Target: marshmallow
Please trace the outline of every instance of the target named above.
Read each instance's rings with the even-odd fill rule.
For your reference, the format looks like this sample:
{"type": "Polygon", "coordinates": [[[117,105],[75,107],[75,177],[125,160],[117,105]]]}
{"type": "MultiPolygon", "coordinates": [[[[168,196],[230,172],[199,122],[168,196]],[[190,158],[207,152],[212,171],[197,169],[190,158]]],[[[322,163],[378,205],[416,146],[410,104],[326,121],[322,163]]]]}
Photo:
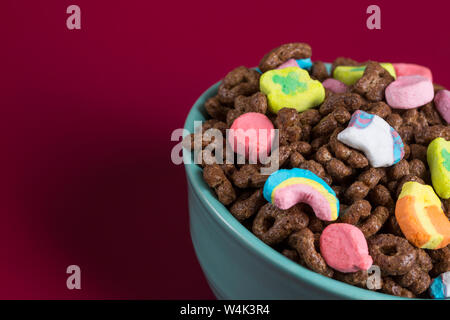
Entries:
{"type": "Polygon", "coordinates": [[[290,59],[285,62],[276,69],[283,69],[289,67],[297,67],[308,70],[311,68],[312,64],[312,62],[310,58],[305,58],[307,59],[290,59]]]}
{"type": "Polygon", "coordinates": [[[443,273],[436,278],[432,280],[432,282],[429,288],[429,290],[431,297],[435,299],[439,299],[450,298],[450,271],[446,271],[448,272],[443,273]]]}
{"type": "Polygon", "coordinates": [[[296,109],[299,112],[307,110],[320,104],[325,100],[325,89],[319,81],[311,79],[307,71],[297,67],[288,67],[286,68],[267,71],[260,77],[260,88],[263,93],[267,95],[269,109],[272,113],[276,113],[281,109],[285,107],[296,109]]]}
{"type": "Polygon", "coordinates": [[[439,90],[434,99],[434,102],[437,110],[442,117],[449,125],[450,121],[450,91],[446,90],[439,90]]]}
{"type": "Polygon", "coordinates": [[[419,65],[415,64],[403,63],[394,63],[393,66],[397,75],[397,77],[413,75],[419,75],[427,78],[431,81],[433,81],[432,77],[432,73],[430,69],[426,67],[419,65]]]}
{"type": "Polygon", "coordinates": [[[363,233],[358,227],[345,223],[336,223],[328,226],[324,229],[320,237],[320,252],[327,264],[332,268],[341,272],[346,273],[356,272],[362,270],[368,270],[372,265],[373,261],[368,252],[368,245],[363,233]]]}
{"type": "Polygon", "coordinates": [[[427,161],[430,168],[432,181],[433,186],[436,192],[441,198],[446,199],[450,198],[450,142],[440,137],[433,140],[428,146],[427,151],[427,161]]]}
{"type": "Polygon", "coordinates": [[[306,203],[311,206],[315,214],[319,219],[327,221],[333,221],[337,219],[339,212],[339,201],[334,191],[320,178],[311,171],[297,168],[291,169],[281,169],[271,174],[264,184],[263,194],[266,200],[281,209],[285,210],[290,208],[298,203],[306,203]]]}
{"type": "Polygon", "coordinates": [[[406,76],[400,77],[386,88],[385,93],[387,103],[393,108],[402,109],[408,109],[420,107],[432,101],[434,96],[434,90],[433,83],[428,79],[424,77],[416,75],[412,75],[410,76],[406,76]]]}
{"type": "Polygon", "coordinates": [[[327,89],[335,93],[344,93],[348,91],[348,87],[342,82],[338,80],[331,78],[329,78],[324,81],[323,81],[322,85],[327,89]]]}
{"type": "Polygon", "coordinates": [[[427,249],[439,249],[447,246],[450,242],[450,222],[444,213],[441,206],[441,201],[434,192],[432,187],[427,185],[423,185],[417,182],[409,181],[404,184],[401,192],[396,203],[395,212],[395,216],[400,227],[407,240],[417,247],[427,249]]]}
{"type": "Polygon", "coordinates": [[[328,75],[331,75],[332,68],[332,64],[330,63],[324,63],[325,66],[327,71],[328,75]]]}
{"type": "MultiPolygon", "coordinates": [[[[345,84],[349,86],[353,85],[363,76],[366,66],[337,66],[333,73],[333,78],[339,80],[345,84]]],[[[389,63],[381,63],[380,65],[385,69],[396,79],[396,74],[393,66],[389,63]]]]}
{"type": "Polygon", "coordinates": [[[338,134],[337,139],[343,143],[349,146],[364,152],[372,167],[385,167],[390,166],[400,161],[404,155],[404,146],[400,136],[385,120],[378,116],[370,114],[360,110],[354,112],[347,128],[338,134]]]}
{"type": "Polygon", "coordinates": [[[254,112],[250,112],[242,115],[235,119],[230,128],[228,136],[228,141],[231,146],[233,151],[238,154],[243,155],[247,158],[256,163],[258,156],[268,156],[271,149],[271,145],[275,135],[274,127],[271,121],[263,114],[254,112]]]}

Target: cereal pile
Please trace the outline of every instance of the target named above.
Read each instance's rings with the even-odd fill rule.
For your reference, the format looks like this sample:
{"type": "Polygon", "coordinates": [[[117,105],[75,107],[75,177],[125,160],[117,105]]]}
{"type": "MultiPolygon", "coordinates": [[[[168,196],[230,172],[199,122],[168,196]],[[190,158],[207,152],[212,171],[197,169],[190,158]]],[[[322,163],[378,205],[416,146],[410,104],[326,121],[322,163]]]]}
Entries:
{"type": "MultiPolygon", "coordinates": [[[[331,64],[311,60],[312,48],[305,43],[289,43],[274,49],[263,57],[257,70],[241,66],[228,73],[220,84],[217,95],[207,101],[204,107],[210,118],[202,124],[202,135],[192,134],[185,145],[192,149],[196,140],[204,148],[215,140],[204,132],[211,128],[219,129],[224,136],[224,148],[231,148],[225,137],[226,130],[232,127],[237,118],[247,126],[264,121],[255,120],[254,113],[269,119],[262,125],[279,129],[279,170],[270,176],[261,174],[260,168],[268,164],[216,164],[214,158],[202,159],[204,181],[215,191],[220,202],[227,207],[233,216],[265,243],[295,262],[325,276],[367,289],[368,269],[373,264],[381,269],[381,285],[373,290],[404,297],[440,298],[449,296],[450,246],[450,223],[450,185],[449,181],[450,158],[445,158],[450,148],[447,142],[450,138],[450,94],[442,87],[433,83],[430,69],[417,65],[368,62],[361,63],[347,58],[338,58],[331,64]]],[[[247,146],[245,157],[251,148],[267,148],[267,143],[262,146],[247,146]]]]}

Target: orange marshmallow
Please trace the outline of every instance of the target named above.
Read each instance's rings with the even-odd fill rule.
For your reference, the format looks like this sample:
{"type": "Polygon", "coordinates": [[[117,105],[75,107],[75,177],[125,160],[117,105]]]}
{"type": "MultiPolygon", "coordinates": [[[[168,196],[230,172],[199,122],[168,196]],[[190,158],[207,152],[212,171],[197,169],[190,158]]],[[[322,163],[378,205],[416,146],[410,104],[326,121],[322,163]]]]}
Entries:
{"type": "Polygon", "coordinates": [[[421,184],[417,182],[408,182],[404,184],[396,204],[395,213],[396,218],[401,229],[407,239],[418,248],[435,249],[439,249],[447,246],[450,242],[450,222],[442,210],[440,200],[434,192],[431,186],[421,184]]]}

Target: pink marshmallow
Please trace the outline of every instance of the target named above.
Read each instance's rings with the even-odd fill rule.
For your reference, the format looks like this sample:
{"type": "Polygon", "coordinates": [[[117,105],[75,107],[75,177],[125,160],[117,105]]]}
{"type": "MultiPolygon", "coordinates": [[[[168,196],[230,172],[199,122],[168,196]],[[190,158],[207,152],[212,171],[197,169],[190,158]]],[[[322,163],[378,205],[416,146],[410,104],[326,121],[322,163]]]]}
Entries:
{"type": "Polygon", "coordinates": [[[434,101],[437,110],[444,120],[448,123],[450,123],[450,91],[446,90],[440,90],[436,95],[434,101]]]}
{"type": "Polygon", "coordinates": [[[396,72],[397,77],[413,75],[419,75],[427,78],[431,81],[433,81],[432,73],[430,69],[426,67],[419,65],[415,64],[403,63],[394,63],[393,66],[396,72]]]}
{"type": "Polygon", "coordinates": [[[315,188],[305,184],[295,184],[276,190],[275,190],[273,202],[278,208],[285,210],[290,208],[298,203],[306,203],[311,206],[316,216],[321,220],[328,221],[332,221],[332,216],[330,204],[324,196],[315,188]]]}
{"type": "Polygon", "coordinates": [[[327,78],[322,84],[325,88],[335,93],[344,93],[348,91],[348,87],[342,82],[336,79],[331,78],[327,78]]]}
{"type": "Polygon", "coordinates": [[[373,261],[368,252],[368,247],[367,242],[361,230],[353,225],[344,223],[336,223],[328,226],[324,229],[320,237],[320,251],[327,264],[334,269],[345,273],[356,272],[360,270],[368,270],[372,265],[373,261]]]}
{"type": "Polygon", "coordinates": [[[415,75],[405,76],[400,77],[388,86],[385,91],[386,101],[392,108],[401,109],[408,109],[420,107],[432,101],[434,97],[434,90],[432,82],[428,79],[424,77],[415,75]]]}
{"type": "Polygon", "coordinates": [[[274,126],[267,116],[263,114],[254,112],[250,112],[242,115],[235,119],[230,129],[228,136],[228,141],[235,153],[242,155],[245,153],[245,157],[255,163],[256,163],[258,156],[260,160],[262,157],[269,156],[273,139],[275,135],[274,126]]]}
{"type": "Polygon", "coordinates": [[[295,59],[289,59],[278,67],[275,69],[283,69],[289,67],[299,67],[299,66],[296,61],[295,59]]]}

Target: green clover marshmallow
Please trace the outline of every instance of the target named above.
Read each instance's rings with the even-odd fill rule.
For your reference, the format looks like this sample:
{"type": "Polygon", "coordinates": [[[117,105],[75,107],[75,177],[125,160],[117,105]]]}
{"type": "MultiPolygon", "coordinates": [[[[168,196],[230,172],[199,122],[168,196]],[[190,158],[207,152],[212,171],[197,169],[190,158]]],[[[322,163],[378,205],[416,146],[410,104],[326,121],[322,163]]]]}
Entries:
{"type": "Polygon", "coordinates": [[[441,198],[446,199],[450,198],[450,142],[440,137],[433,140],[429,145],[427,151],[427,161],[430,168],[432,181],[433,186],[436,192],[441,198]]]}
{"type": "Polygon", "coordinates": [[[286,68],[267,71],[260,77],[260,87],[262,92],[267,95],[268,102],[270,111],[276,114],[281,109],[286,107],[295,109],[299,112],[301,112],[321,104],[325,98],[325,89],[319,81],[311,79],[307,71],[297,67],[288,67],[286,68]]]}

